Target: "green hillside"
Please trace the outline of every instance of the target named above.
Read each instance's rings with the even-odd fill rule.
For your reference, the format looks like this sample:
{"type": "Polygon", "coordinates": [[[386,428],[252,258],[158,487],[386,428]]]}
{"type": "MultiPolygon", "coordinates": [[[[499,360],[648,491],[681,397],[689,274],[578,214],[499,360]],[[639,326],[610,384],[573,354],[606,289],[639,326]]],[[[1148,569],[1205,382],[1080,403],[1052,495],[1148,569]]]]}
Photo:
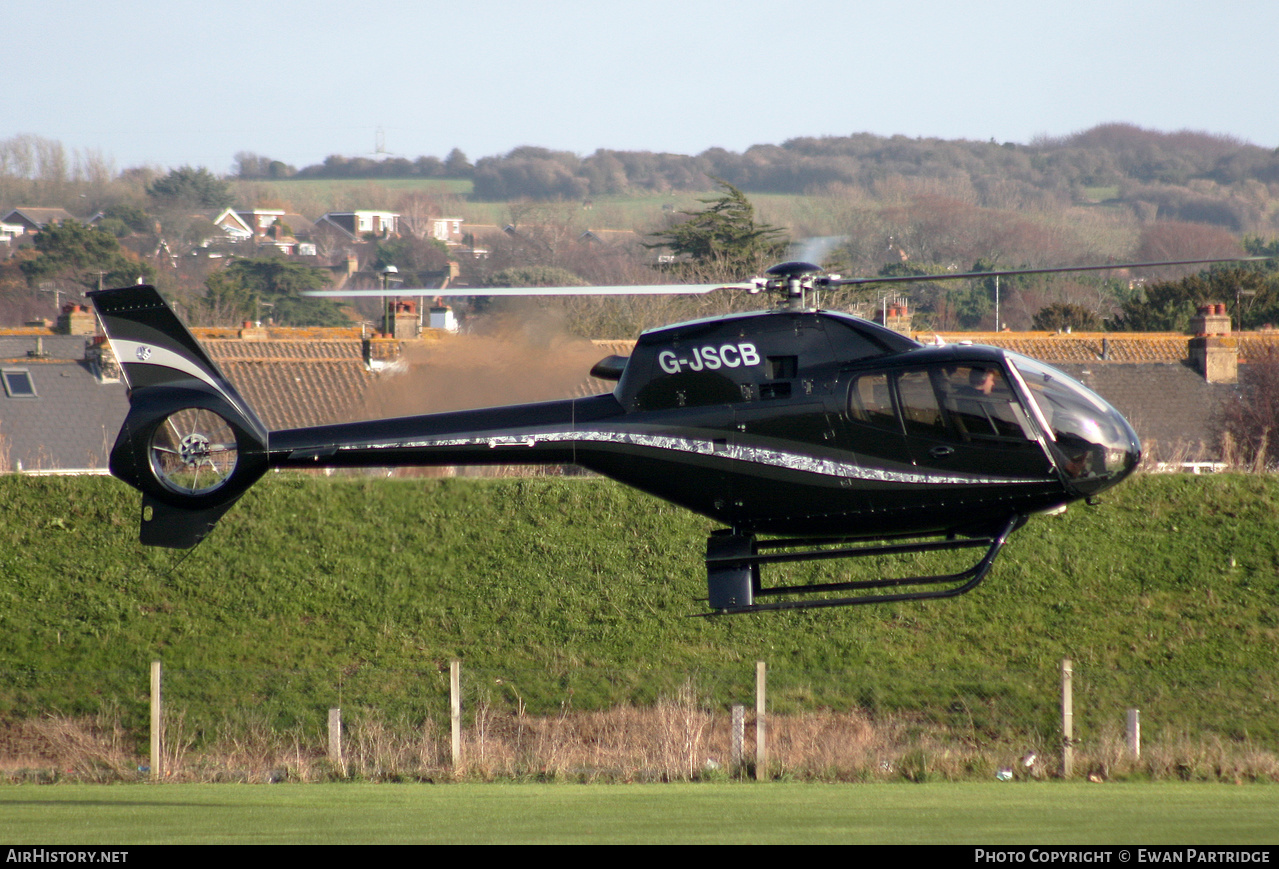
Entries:
{"type": "Polygon", "coordinates": [[[1279,480],[1257,476],[1143,476],[1123,485],[1097,509],[1078,505],[1062,517],[1035,517],[1011,542],[983,587],[958,600],[705,620],[702,554],[709,522],[598,478],[386,480],[273,475],[252,491],[190,555],[136,544],[137,495],[111,478],[59,478],[0,476],[7,518],[0,528],[0,718],[96,712],[109,705],[139,727],[144,721],[148,661],[164,661],[167,695],[197,723],[248,709],[274,726],[321,725],[330,705],[372,707],[400,716],[443,713],[449,660],[462,659],[471,696],[540,713],[648,703],[691,682],[711,707],[751,701],[755,660],[770,666],[770,706],[778,712],[858,707],[871,713],[924,707],[977,728],[1013,726],[984,722],[980,705],[1018,709],[1024,727],[1053,732],[1059,661],[1074,660],[1079,726],[1086,734],[1095,709],[1112,719],[1128,704],[1143,708],[1148,733],[1201,730],[1278,746],[1276,647],[1279,625],[1279,480]]]}

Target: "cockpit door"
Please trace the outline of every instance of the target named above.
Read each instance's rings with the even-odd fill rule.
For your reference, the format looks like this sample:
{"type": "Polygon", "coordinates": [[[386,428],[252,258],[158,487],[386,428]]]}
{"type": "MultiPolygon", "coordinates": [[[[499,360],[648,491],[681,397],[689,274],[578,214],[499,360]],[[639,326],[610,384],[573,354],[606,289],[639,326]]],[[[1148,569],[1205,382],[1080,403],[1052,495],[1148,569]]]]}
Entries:
{"type": "Polygon", "coordinates": [[[1000,367],[992,364],[951,364],[904,371],[897,376],[897,387],[911,455],[916,466],[939,472],[950,471],[990,478],[1042,479],[1053,476],[1052,467],[1033,426],[1000,367]]]}
{"type": "Polygon", "coordinates": [[[845,445],[872,464],[886,468],[978,477],[982,480],[1055,478],[1052,465],[1018,395],[1010,387],[1001,366],[992,362],[964,364],[950,363],[851,374],[845,445]]]}

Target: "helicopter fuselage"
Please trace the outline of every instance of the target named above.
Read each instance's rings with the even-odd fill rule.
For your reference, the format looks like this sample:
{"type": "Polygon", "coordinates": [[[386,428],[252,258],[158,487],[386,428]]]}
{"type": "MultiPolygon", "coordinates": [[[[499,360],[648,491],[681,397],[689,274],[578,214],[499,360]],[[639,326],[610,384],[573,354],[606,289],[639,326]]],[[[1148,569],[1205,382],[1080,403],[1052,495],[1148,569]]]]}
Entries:
{"type": "MultiPolygon", "coordinates": [[[[1140,455],[1136,436],[1118,413],[1076,383],[1068,396],[1078,396],[1069,409],[1052,406],[1051,414],[1077,416],[1073,429],[1096,432],[1095,443],[1066,445],[1053,427],[1014,355],[994,348],[965,345],[930,348],[864,320],[832,312],[781,310],[708,319],[651,330],[640,337],[611,394],[580,399],[272,432],[269,439],[270,465],[280,467],[487,464],[576,464],[685,507],[747,534],[878,536],[887,534],[984,529],[1013,513],[1030,514],[1086,497],[1128,475],[1140,455]],[[1004,388],[990,397],[969,386],[974,371],[992,371],[1004,388]]],[[[1032,378],[1052,370],[1035,365],[1032,378]]]]}

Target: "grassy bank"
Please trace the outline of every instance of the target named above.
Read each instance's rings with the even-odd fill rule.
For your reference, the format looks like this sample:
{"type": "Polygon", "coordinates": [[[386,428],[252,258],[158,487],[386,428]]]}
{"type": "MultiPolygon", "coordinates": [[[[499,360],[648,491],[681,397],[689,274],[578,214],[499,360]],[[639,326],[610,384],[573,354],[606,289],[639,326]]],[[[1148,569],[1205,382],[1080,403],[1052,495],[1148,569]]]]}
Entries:
{"type": "MultiPolygon", "coordinates": [[[[1060,517],[1037,517],[1015,536],[983,587],[955,601],[717,619],[689,618],[705,608],[701,554],[709,522],[599,479],[417,480],[330,479],[279,475],[253,489],[192,554],[146,549],[136,543],[137,497],[111,478],[0,477],[7,518],[0,530],[1,716],[112,714],[132,728],[145,722],[146,664],[163,660],[169,702],[181,703],[191,744],[213,741],[230,718],[270,729],[321,728],[328,706],[373,710],[386,722],[445,721],[448,660],[464,661],[469,705],[544,716],[651,703],[691,689],[700,708],[724,710],[730,702],[751,703],[755,660],[769,662],[770,708],[781,714],[827,709],[963,729],[977,741],[1026,732],[1048,741],[1055,729],[1058,662],[1068,656],[1075,665],[1077,736],[1101,743],[1127,706],[1141,707],[1147,739],[1170,741],[1192,733],[1275,748],[1279,725],[1274,709],[1279,557],[1279,481],[1257,476],[1139,476],[1097,508],[1077,507],[1060,517]]],[[[849,571],[849,565],[823,565],[815,570],[849,571]]]]}

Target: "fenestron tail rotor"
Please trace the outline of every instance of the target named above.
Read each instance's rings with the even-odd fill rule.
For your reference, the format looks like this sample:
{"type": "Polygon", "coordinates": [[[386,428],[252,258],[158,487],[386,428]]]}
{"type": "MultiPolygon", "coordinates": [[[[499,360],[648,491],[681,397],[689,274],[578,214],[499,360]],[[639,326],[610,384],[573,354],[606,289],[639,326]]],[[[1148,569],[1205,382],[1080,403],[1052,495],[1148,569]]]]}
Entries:
{"type": "Polygon", "coordinates": [[[144,494],[140,538],[145,544],[188,549],[204,537],[220,516],[264,473],[268,465],[268,431],[152,286],[135,286],[89,294],[130,389],[130,409],[110,456],[111,473],[144,494]]]}
{"type": "Polygon", "coordinates": [[[226,420],[214,411],[203,408],[186,408],[169,415],[152,433],[150,449],[151,468],[160,483],[178,495],[195,496],[211,494],[226,484],[235,472],[239,452],[235,434],[226,420]]]}

